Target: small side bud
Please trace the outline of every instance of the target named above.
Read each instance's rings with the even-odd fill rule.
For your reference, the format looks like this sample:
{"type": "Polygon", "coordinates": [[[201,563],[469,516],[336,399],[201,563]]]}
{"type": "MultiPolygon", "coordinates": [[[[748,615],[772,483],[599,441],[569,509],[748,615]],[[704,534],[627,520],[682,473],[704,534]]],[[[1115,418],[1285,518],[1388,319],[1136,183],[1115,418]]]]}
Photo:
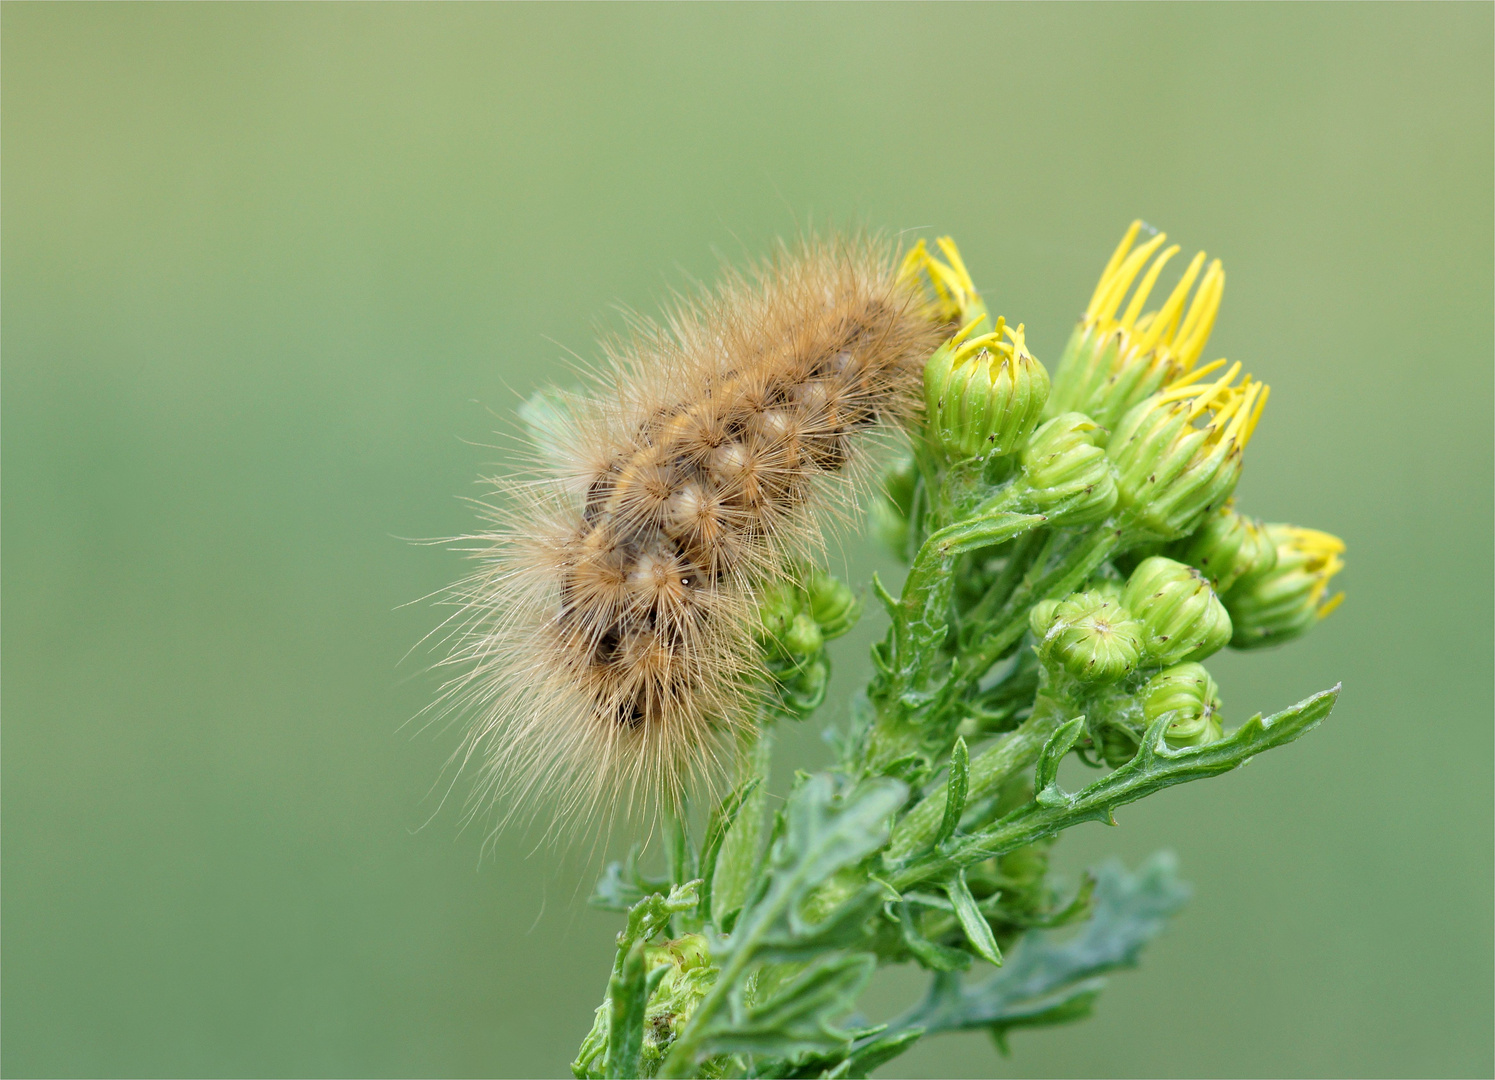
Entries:
{"type": "Polygon", "coordinates": [[[1241,578],[1266,572],[1276,566],[1276,547],[1259,521],[1240,514],[1228,505],[1208,515],[1200,527],[1193,535],[1170,546],[1167,553],[1170,557],[1200,569],[1218,594],[1223,596],[1241,578]]]}
{"type": "Polygon", "coordinates": [[[1145,559],[1133,572],[1122,594],[1122,604],[1135,615],[1145,631],[1144,652],[1153,663],[1171,665],[1187,660],[1200,660],[1218,651],[1232,639],[1232,622],[1225,608],[1201,573],[1194,568],[1160,556],[1145,559]]]}
{"type": "Polygon", "coordinates": [[[1206,366],[1132,408],[1121,421],[1107,446],[1118,473],[1119,507],[1131,525],[1161,540],[1177,540],[1193,532],[1209,512],[1225,504],[1240,477],[1244,451],[1267,400],[1267,388],[1247,376],[1239,386],[1232,385],[1241,368],[1237,363],[1215,382],[1201,384],[1193,381],[1219,365],[1206,366]]]}
{"type": "Polygon", "coordinates": [[[1279,524],[1265,526],[1265,533],[1275,546],[1275,565],[1242,578],[1226,595],[1225,602],[1235,628],[1230,644],[1237,649],[1251,649],[1279,644],[1299,637],[1339,606],[1343,593],[1324,599],[1332,578],[1343,569],[1344,541],[1321,531],[1279,524]]]}
{"type": "Polygon", "coordinates": [[[1165,730],[1165,737],[1169,747],[1178,748],[1206,745],[1220,739],[1223,733],[1220,715],[1221,703],[1217,685],[1206,669],[1198,663],[1184,663],[1165,669],[1148,681],[1142,692],[1144,718],[1149,725],[1168,714],[1173,715],[1165,730]]]}
{"type": "Polygon", "coordinates": [[[1059,525],[1091,524],[1105,519],[1116,504],[1118,496],[1114,469],[1101,444],[1106,432],[1081,413],[1065,413],[1045,423],[1035,431],[1021,455],[1031,504],[1037,512],[1050,514],[1052,523],[1059,525]]]}
{"type": "Polygon", "coordinates": [[[1035,638],[1042,641],[1052,624],[1055,610],[1061,601],[1052,599],[1047,599],[1037,603],[1030,611],[1029,619],[1030,627],[1035,638]]]}
{"type": "Polygon", "coordinates": [[[759,593],[757,599],[761,638],[770,642],[781,642],[790,629],[801,608],[800,594],[793,584],[785,581],[776,581],[764,587],[759,593]]]}
{"type": "Polygon", "coordinates": [[[847,585],[832,575],[817,568],[811,571],[806,587],[809,600],[810,614],[825,640],[836,638],[846,633],[855,623],[860,613],[857,597],[847,585]]]}
{"type": "Polygon", "coordinates": [[[793,656],[811,656],[823,649],[824,637],[820,627],[812,616],[806,612],[800,612],[794,617],[787,630],[778,640],[785,650],[793,656]]]}
{"type": "Polygon", "coordinates": [[[953,458],[970,458],[1009,455],[1023,446],[1031,435],[1049,395],[1049,377],[1043,366],[1026,348],[1023,325],[1013,329],[999,316],[994,332],[966,339],[973,327],[969,325],[933,354],[925,367],[925,391],[928,421],[943,450],[953,458]]]}
{"type": "MultiPolygon", "coordinates": [[[[1090,683],[1112,682],[1125,676],[1136,667],[1142,650],[1143,630],[1127,610],[1113,600],[1094,593],[1073,594],[1048,610],[1043,626],[1034,625],[1035,634],[1040,638],[1039,657],[1048,666],[1059,665],[1077,680],[1090,683]]],[[[1046,605],[1035,605],[1034,616],[1046,605]]]]}

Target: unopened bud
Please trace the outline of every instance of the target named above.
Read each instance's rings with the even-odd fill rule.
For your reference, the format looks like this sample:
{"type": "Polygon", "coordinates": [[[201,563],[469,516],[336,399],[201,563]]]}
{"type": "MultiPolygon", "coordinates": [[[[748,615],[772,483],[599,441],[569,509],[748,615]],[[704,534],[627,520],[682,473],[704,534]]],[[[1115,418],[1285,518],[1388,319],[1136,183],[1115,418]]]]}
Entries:
{"type": "Polygon", "coordinates": [[[1217,594],[1223,595],[1242,577],[1264,573],[1276,564],[1276,548],[1260,522],[1240,514],[1228,505],[1209,514],[1194,535],[1174,543],[1168,550],[1169,556],[1197,568],[1209,579],[1217,594]]]}
{"type": "Polygon", "coordinates": [[[853,626],[859,615],[859,606],[856,596],[846,584],[829,574],[817,568],[811,571],[806,587],[809,600],[810,614],[824,638],[828,640],[843,635],[853,626]]]}
{"type": "Polygon", "coordinates": [[[1241,367],[1236,363],[1218,381],[1200,384],[1193,381],[1217,365],[1207,366],[1134,407],[1120,422],[1107,447],[1118,471],[1118,509],[1132,525],[1162,540],[1176,540],[1194,531],[1209,512],[1225,504],[1239,479],[1244,451],[1267,399],[1267,387],[1247,377],[1239,386],[1231,386],[1241,367]]]}
{"type": "Polygon", "coordinates": [[[1142,694],[1144,718],[1149,725],[1168,714],[1172,716],[1165,730],[1166,743],[1175,748],[1206,745],[1221,738],[1223,733],[1220,715],[1221,703],[1216,683],[1203,666],[1196,663],[1184,663],[1166,669],[1147,682],[1142,694]]]}
{"type": "Polygon", "coordinates": [[[824,636],[819,625],[808,612],[799,612],[793,619],[786,632],[778,639],[783,648],[792,655],[801,656],[810,656],[820,651],[824,644],[824,636]]]}
{"type": "Polygon", "coordinates": [[[799,590],[791,582],[777,581],[763,587],[757,595],[758,613],[761,630],[760,636],[769,641],[780,642],[789,631],[802,606],[799,590]]]}
{"type": "Polygon", "coordinates": [[[966,339],[973,327],[967,326],[933,354],[925,367],[925,393],[929,424],[947,454],[957,459],[1006,455],[1022,447],[1036,425],[1049,393],[1048,373],[1026,348],[1023,326],[1012,329],[999,316],[994,332],[966,339]]]}
{"type": "Polygon", "coordinates": [[[1145,560],[1134,570],[1123,592],[1122,602],[1141,624],[1145,632],[1144,651],[1151,662],[1162,665],[1202,659],[1216,652],[1231,640],[1232,628],[1230,616],[1200,572],[1194,568],[1163,557],[1153,557],[1145,560]]]}
{"type": "Polygon", "coordinates": [[[1276,562],[1270,569],[1255,572],[1239,580],[1225,597],[1234,626],[1232,646],[1241,650],[1276,645],[1302,635],[1336,608],[1344,597],[1342,592],[1325,600],[1330,581],[1343,567],[1344,542],[1337,537],[1315,530],[1279,524],[1265,526],[1266,534],[1275,546],[1276,562]]]}
{"type": "MultiPolygon", "coordinates": [[[[1110,682],[1122,678],[1136,667],[1142,647],[1142,629],[1126,609],[1114,601],[1093,593],[1079,593],[1046,608],[1047,618],[1041,625],[1034,625],[1035,636],[1039,637],[1039,657],[1047,665],[1059,664],[1078,680],[1093,683],[1110,682]]],[[[1034,616],[1038,609],[1047,605],[1035,605],[1034,616]]]]}
{"type": "Polygon", "coordinates": [[[1088,524],[1103,520],[1115,506],[1118,497],[1114,469],[1101,444],[1105,432],[1089,418],[1079,413],[1066,413],[1046,422],[1034,432],[1022,454],[1026,485],[1030,488],[1029,497],[1035,511],[1048,514],[1053,525],[1088,524]]]}

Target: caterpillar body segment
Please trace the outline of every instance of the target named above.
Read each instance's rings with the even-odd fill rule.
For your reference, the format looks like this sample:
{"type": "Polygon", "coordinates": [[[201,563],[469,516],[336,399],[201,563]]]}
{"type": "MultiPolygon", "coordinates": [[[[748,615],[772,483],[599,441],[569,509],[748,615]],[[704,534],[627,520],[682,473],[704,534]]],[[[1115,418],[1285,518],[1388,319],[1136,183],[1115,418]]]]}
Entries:
{"type": "Polygon", "coordinates": [[[678,802],[694,780],[711,784],[731,763],[737,734],[752,726],[759,678],[754,591],[820,544],[820,520],[855,483],[878,435],[907,423],[919,409],[923,363],[951,328],[907,274],[899,272],[890,247],[866,239],[807,243],[729,280],[715,294],[677,304],[662,324],[639,324],[625,342],[613,343],[585,393],[564,396],[546,426],[546,464],[523,484],[499,485],[503,497],[487,508],[491,528],[473,539],[478,570],[456,589],[460,627],[443,704],[474,717],[460,757],[482,768],[475,809],[499,802],[508,814],[555,813],[555,821],[653,810],[678,802]]]}

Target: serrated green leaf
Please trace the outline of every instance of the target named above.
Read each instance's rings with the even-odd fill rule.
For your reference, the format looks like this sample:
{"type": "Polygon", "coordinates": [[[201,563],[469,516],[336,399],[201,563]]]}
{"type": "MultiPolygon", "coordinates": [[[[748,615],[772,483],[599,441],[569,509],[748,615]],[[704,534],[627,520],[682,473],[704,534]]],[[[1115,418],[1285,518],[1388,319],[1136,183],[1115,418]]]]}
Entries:
{"type": "MultiPolygon", "coordinates": [[[[905,800],[908,788],[894,780],[870,780],[840,795],[828,773],[801,778],[779,815],[766,873],[742,910],[729,937],[710,936],[713,957],[720,966],[720,974],[673,1045],[659,1075],[679,1077],[693,1075],[702,1056],[710,1052],[711,1040],[730,1032],[747,1040],[782,1046],[811,1039],[804,1031],[780,1038],[766,1027],[765,1012],[747,1028],[743,989],[750,974],[767,956],[784,955],[797,948],[796,939],[825,935],[821,940],[846,940],[880,898],[883,887],[871,885],[848,903],[837,904],[825,921],[803,921],[807,898],[845,867],[858,862],[887,843],[889,818],[905,800]]],[[[756,1053],[790,1053],[783,1048],[745,1051],[756,1053]]]]}
{"type": "Polygon", "coordinates": [[[708,824],[701,853],[701,881],[698,917],[702,923],[710,920],[712,896],[718,858],[727,835],[749,797],[762,784],[762,777],[754,776],[739,785],[714,809],[708,824]]]}
{"type": "Polygon", "coordinates": [[[614,861],[608,864],[587,902],[591,906],[599,909],[626,912],[643,897],[642,891],[629,879],[622,862],[614,861]]]}
{"type": "Polygon", "coordinates": [[[1010,1019],[994,1023],[988,1029],[999,1051],[1005,1056],[1011,1054],[1007,1040],[1007,1033],[1016,1028],[1026,1028],[1061,1025],[1087,1018],[1092,1014],[1094,1005],[1103,986],[1103,980],[1098,979],[1077,985],[1069,994],[1053,1004],[1042,1006],[1027,1014],[1016,1014],[1010,1019]]]}
{"type": "Polygon", "coordinates": [[[1030,931],[1008,954],[1003,970],[983,982],[967,985],[950,973],[936,974],[924,1003],[890,1025],[891,1033],[922,1026],[928,1032],[989,1028],[1001,1024],[1004,1030],[1034,1022],[1059,1022],[1063,1007],[1085,994],[1093,995],[1103,984],[1101,974],[1135,964],[1141,951],[1162,929],[1187,898],[1189,889],[1177,879],[1175,859],[1167,853],[1159,853],[1132,875],[1112,861],[1095,872],[1095,912],[1077,936],[1069,937],[1047,930],[1030,931]]]}
{"type": "Polygon", "coordinates": [[[1004,817],[986,829],[961,837],[939,850],[914,859],[887,877],[891,885],[903,892],[923,881],[944,880],[952,871],[1016,849],[1087,821],[1112,821],[1114,809],[1170,786],[1235,770],[1258,753],[1291,742],[1317,726],[1331,711],[1339,691],[1338,685],[1265,719],[1252,718],[1228,737],[1208,745],[1171,750],[1164,739],[1171,717],[1166,713],[1150,726],[1138,751],[1129,762],[1054,806],[1035,802],[1004,817]]]}
{"type": "Polygon", "coordinates": [[[627,952],[622,963],[609,982],[610,1007],[608,1044],[604,1074],[610,1080],[639,1076],[643,1039],[643,1026],[647,996],[644,956],[644,941],[638,940],[627,952]]]}
{"type": "Polygon", "coordinates": [[[878,574],[874,571],[871,580],[871,587],[874,595],[890,616],[897,618],[898,602],[882,583],[878,574]]]}
{"type": "Polygon", "coordinates": [[[785,930],[765,934],[759,947],[759,959],[765,962],[780,962],[810,959],[825,952],[862,945],[866,936],[865,923],[877,912],[885,898],[885,885],[870,883],[834,909],[828,917],[812,925],[804,924],[792,910],[785,930]]]}

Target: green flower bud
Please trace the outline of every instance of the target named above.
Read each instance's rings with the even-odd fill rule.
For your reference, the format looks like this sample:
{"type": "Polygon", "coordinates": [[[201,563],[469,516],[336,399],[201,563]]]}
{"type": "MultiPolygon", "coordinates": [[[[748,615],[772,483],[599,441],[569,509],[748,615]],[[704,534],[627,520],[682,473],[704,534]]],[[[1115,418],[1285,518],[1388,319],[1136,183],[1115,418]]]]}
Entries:
{"type": "Polygon", "coordinates": [[[760,625],[760,638],[773,642],[781,642],[790,629],[802,607],[801,593],[792,583],[785,581],[775,581],[761,589],[758,594],[758,613],[760,625]]]}
{"type": "MultiPolygon", "coordinates": [[[[1093,593],[1079,593],[1058,602],[1049,610],[1045,625],[1033,627],[1039,639],[1039,657],[1047,666],[1060,665],[1078,680],[1094,683],[1110,682],[1122,678],[1136,667],[1142,647],[1143,631],[1127,610],[1114,601],[1093,593]]],[[[1046,605],[1035,605],[1035,615],[1046,605]]]]}
{"type": "Polygon", "coordinates": [[[1276,564],[1241,578],[1225,597],[1234,626],[1232,646],[1241,650],[1276,645],[1297,637],[1334,611],[1343,599],[1342,591],[1327,600],[1323,599],[1332,578],[1343,568],[1344,541],[1325,532],[1280,524],[1265,526],[1265,533],[1275,546],[1276,564]]]}
{"type": "Polygon", "coordinates": [[[1171,545],[1167,552],[1171,557],[1198,568],[1209,579],[1217,594],[1224,595],[1241,577],[1263,573],[1276,564],[1276,548],[1259,522],[1238,513],[1228,505],[1208,515],[1195,534],[1171,545]]]}
{"type": "Polygon", "coordinates": [[[812,616],[806,612],[801,612],[795,615],[786,632],[777,640],[788,653],[797,656],[810,656],[820,651],[824,644],[824,636],[820,627],[812,616]]]}
{"type": "Polygon", "coordinates": [[[1094,578],[1085,584],[1084,591],[1123,606],[1122,597],[1125,585],[1125,581],[1110,579],[1094,578]]]}
{"type": "Polygon", "coordinates": [[[1230,617],[1208,582],[1197,569],[1163,557],[1153,557],[1143,561],[1133,572],[1122,594],[1122,604],[1135,615],[1145,631],[1144,651],[1152,662],[1166,666],[1186,660],[1200,660],[1216,652],[1231,640],[1232,626],[1230,617]]]}
{"type": "Polygon", "coordinates": [[[1071,411],[1084,412],[1109,429],[1133,406],[1192,371],[1208,340],[1223,293],[1224,274],[1219,260],[1214,261],[1199,280],[1206,256],[1200,251],[1160,309],[1145,314],[1141,312],[1165,264],[1180,250],[1175,244],[1152,258],[1167,238],[1160,232],[1133,250],[1142,222],[1134,221],[1104,271],[1091,301],[1058,364],[1047,415],[1071,411]],[[1141,280],[1123,312],[1122,305],[1140,273],[1141,280]],[[1196,280],[1200,281],[1191,301],[1188,295],[1196,280]]]}
{"type": "Polygon", "coordinates": [[[1037,512],[1050,514],[1052,523],[1062,525],[1088,524],[1103,520],[1115,506],[1118,497],[1114,468],[1100,444],[1106,432],[1081,413],[1065,413],[1048,421],[1035,431],[1021,455],[1031,504],[1037,512]]]}
{"type": "Polygon", "coordinates": [[[1047,599],[1037,603],[1030,611],[1030,627],[1035,638],[1041,641],[1047,633],[1053,621],[1054,612],[1061,601],[1053,599],[1047,599]]]}
{"type": "Polygon", "coordinates": [[[1166,669],[1148,681],[1142,692],[1144,718],[1149,725],[1169,713],[1173,717],[1165,730],[1166,742],[1173,748],[1206,745],[1221,738],[1223,733],[1220,715],[1221,703],[1216,683],[1204,667],[1196,663],[1184,663],[1166,669]]]}
{"type": "Polygon", "coordinates": [[[1036,425],[1049,393],[1049,378],[1044,366],[1026,349],[1023,326],[1012,329],[999,316],[994,332],[966,339],[973,327],[967,326],[933,354],[925,367],[925,393],[929,425],[947,454],[955,459],[1007,455],[1022,447],[1036,425]]]}
{"type": "Polygon", "coordinates": [[[823,636],[827,640],[843,635],[854,625],[860,613],[857,597],[847,585],[833,576],[815,567],[811,572],[806,587],[809,600],[810,614],[823,636]]]}
{"type": "Polygon", "coordinates": [[[646,1006],[644,1025],[644,1043],[641,1054],[644,1075],[651,1075],[656,1071],[680,1032],[689,1021],[714,980],[716,974],[706,939],[698,934],[687,934],[681,938],[656,945],[646,945],[644,951],[646,970],[659,981],[646,1006]],[[662,967],[666,969],[662,975],[654,974],[662,967]]]}
{"type": "Polygon", "coordinates": [[[1134,407],[1121,421],[1107,448],[1118,472],[1119,508],[1128,524],[1163,540],[1176,540],[1194,531],[1209,512],[1223,505],[1233,491],[1241,471],[1243,453],[1268,398],[1267,387],[1247,377],[1238,387],[1231,384],[1241,369],[1238,363],[1217,381],[1200,385],[1193,380],[1217,367],[1223,360],[1198,371],[1134,407]]]}

